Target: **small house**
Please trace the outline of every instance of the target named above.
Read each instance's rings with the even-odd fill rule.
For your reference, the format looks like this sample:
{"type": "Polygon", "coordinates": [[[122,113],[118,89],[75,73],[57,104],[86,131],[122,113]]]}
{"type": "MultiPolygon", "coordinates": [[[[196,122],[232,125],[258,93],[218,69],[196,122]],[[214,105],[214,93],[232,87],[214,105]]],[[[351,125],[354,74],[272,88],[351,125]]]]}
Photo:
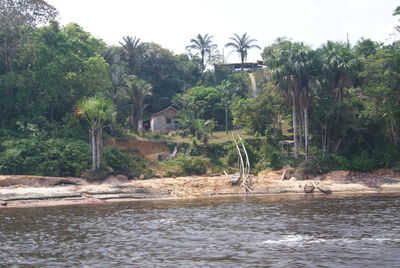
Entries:
{"type": "Polygon", "coordinates": [[[152,114],[150,120],[150,127],[152,132],[159,133],[167,133],[171,131],[176,129],[177,126],[175,121],[177,114],[178,111],[174,108],[170,106],[165,109],[159,112],[152,114]]]}

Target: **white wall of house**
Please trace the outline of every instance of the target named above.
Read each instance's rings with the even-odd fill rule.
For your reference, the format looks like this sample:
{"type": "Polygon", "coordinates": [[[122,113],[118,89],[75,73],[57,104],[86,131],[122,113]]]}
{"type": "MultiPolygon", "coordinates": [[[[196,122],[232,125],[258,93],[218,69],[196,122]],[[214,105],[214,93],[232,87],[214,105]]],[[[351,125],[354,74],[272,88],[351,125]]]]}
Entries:
{"type": "Polygon", "coordinates": [[[152,115],[150,121],[150,127],[152,132],[165,133],[167,133],[171,131],[176,129],[175,119],[177,114],[177,110],[172,107],[169,107],[159,112],[152,115]]]}
{"type": "Polygon", "coordinates": [[[169,118],[164,115],[158,115],[153,117],[152,116],[150,123],[152,132],[168,132],[175,129],[175,118],[169,118]]]}

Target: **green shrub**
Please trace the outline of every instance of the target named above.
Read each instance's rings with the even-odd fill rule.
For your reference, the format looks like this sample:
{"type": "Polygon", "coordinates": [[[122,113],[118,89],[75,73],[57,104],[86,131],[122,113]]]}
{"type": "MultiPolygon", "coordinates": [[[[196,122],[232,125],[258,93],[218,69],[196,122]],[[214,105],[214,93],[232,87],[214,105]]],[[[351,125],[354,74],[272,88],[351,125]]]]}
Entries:
{"type": "Polygon", "coordinates": [[[350,166],[347,168],[351,170],[362,171],[368,171],[376,167],[376,165],[374,159],[365,152],[363,152],[359,155],[357,155],[351,158],[351,166],[350,166]]]}
{"type": "Polygon", "coordinates": [[[332,170],[341,170],[364,171],[368,171],[377,168],[381,167],[377,161],[373,159],[371,155],[366,152],[361,152],[361,153],[348,157],[339,155],[331,154],[323,155],[320,153],[314,156],[312,160],[308,162],[303,164],[302,168],[305,173],[310,174],[326,173],[332,170]]]}
{"type": "Polygon", "coordinates": [[[181,163],[181,168],[184,175],[199,175],[206,174],[207,172],[207,160],[201,157],[185,157],[180,159],[179,158],[180,165],[181,163]]]}
{"type": "Polygon", "coordinates": [[[163,141],[165,138],[162,134],[158,133],[150,132],[146,132],[145,134],[145,138],[146,137],[149,139],[156,141],[163,141]]]}
{"type": "Polygon", "coordinates": [[[281,154],[278,152],[272,152],[270,156],[269,163],[270,167],[274,170],[278,170],[282,168],[283,167],[283,163],[281,154]]]}
{"type": "Polygon", "coordinates": [[[103,162],[108,171],[109,175],[115,175],[119,174],[130,175],[131,171],[133,167],[133,161],[131,157],[126,153],[115,147],[106,147],[103,152],[102,157],[103,162]]]}
{"type": "Polygon", "coordinates": [[[201,157],[187,157],[183,155],[179,155],[175,160],[165,161],[163,164],[166,171],[166,175],[168,176],[195,175],[199,175],[206,174],[210,163],[208,159],[201,157]]]}
{"type": "Polygon", "coordinates": [[[194,138],[193,138],[191,144],[190,142],[189,146],[187,150],[187,153],[191,156],[200,156],[201,154],[199,146],[196,139],[194,138]]]}
{"type": "Polygon", "coordinates": [[[154,175],[148,165],[148,160],[147,160],[144,158],[137,156],[132,156],[133,166],[131,172],[132,177],[139,177],[140,175],[144,175],[146,179],[154,175]]]}
{"type": "Polygon", "coordinates": [[[103,165],[106,170],[107,175],[117,175],[119,174],[128,176],[129,178],[138,177],[141,175],[148,177],[151,175],[151,171],[147,165],[147,161],[144,158],[136,156],[130,156],[127,152],[132,150],[130,148],[128,151],[113,147],[106,147],[103,152],[102,158],[103,160],[103,165]]]}
{"type": "Polygon", "coordinates": [[[89,146],[85,143],[81,141],[72,140],[52,139],[44,140],[36,138],[28,138],[26,139],[10,139],[2,142],[0,148],[0,173],[5,174],[13,174],[53,176],[80,176],[81,172],[90,167],[90,155],[89,146]]]}

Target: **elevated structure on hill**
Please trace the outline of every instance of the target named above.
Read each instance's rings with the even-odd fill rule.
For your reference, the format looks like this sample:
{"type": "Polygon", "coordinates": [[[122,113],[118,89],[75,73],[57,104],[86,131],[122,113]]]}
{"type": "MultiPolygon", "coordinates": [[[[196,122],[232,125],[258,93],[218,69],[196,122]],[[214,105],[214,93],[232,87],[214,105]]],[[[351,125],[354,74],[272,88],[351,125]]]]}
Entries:
{"type": "MultiPolygon", "coordinates": [[[[228,64],[214,64],[214,69],[217,71],[221,71],[229,73],[241,72],[242,64],[240,63],[230,63],[228,64]]],[[[258,61],[254,63],[244,63],[243,66],[243,70],[246,72],[252,72],[257,69],[261,69],[266,67],[263,63],[263,61],[258,61]]]]}

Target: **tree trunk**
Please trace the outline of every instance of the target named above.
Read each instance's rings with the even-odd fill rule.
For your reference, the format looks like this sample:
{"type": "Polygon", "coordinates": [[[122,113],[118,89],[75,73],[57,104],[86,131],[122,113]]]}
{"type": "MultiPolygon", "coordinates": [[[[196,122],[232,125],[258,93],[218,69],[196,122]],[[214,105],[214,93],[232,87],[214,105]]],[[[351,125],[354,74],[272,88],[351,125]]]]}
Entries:
{"type": "Polygon", "coordinates": [[[309,133],[308,124],[308,108],[304,108],[304,132],[305,148],[305,158],[307,162],[308,160],[308,131],[309,133]]]}
{"type": "Polygon", "coordinates": [[[102,129],[94,128],[94,126],[91,130],[91,140],[92,160],[92,169],[96,171],[98,171],[100,167],[100,159],[102,144],[102,129]]]}
{"type": "Polygon", "coordinates": [[[324,129],[323,136],[323,153],[325,157],[326,152],[330,152],[328,150],[328,126],[327,115],[325,115],[324,129]]]}
{"type": "Polygon", "coordinates": [[[95,128],[92,128],[90,134],[91,132],[91,142],[92,158],[92,170],[95,170],[96,168],[96,158],[97,160],[96,153],[96,132],[95,128]]]}
{"type": "Polygon", "coordinates": [[[327,130],[325,126],[326,126],[326,125],[322,127],[321,132],[321,145],[323,156],[325,156],[326,152],[326,135],[327,130]]]}
{"type": "Polygon", "coordinates": [[[244,59],[245,58],[241,57],[241,75],[243,80],[244,72],[244,67],[243,69],[244,65],[244,59]]]}
{"type": "Polygon", "coordinates": [[[393,144],[398,145],[400,142],[400,137],[398,129],[396,126],[396,122],[391,118],[389,118],[390,132],[390,136],[389,134],[391,140],[393,144]]]}
{"type": "Polygon", "coordinates": [[[226,134],[228,134],[228,108],[226,104],[225,111],[225,126],[226,134]]]}
{"type": "Polygon", "coordinates": [[[294,147],[294,158],[298,159],[298,150],[297,125],[297,113],[295,95],[294,91],[292,91],[292,111],[293,125],[293,129],[294,147]]]}
{"type": "Polygon", "coordinates": [[[140,106],[138,118],[138,132],[143,132],[143,117],[144,111],[148,105],[147,104],[143,105],[143,100],[142,103],[140,106]]]}
{"type": "Polygon", "coordinates": [[[100,167],[100,159],[102,144],[102,129],[97,129],[96,142],[96,169],[97,171],[100,167]]]}
{"type": "Polygon", "coordinates": [[[300,126],[298,126],[299,145],[299,149],[303,149],[304,147],[303,141],[304,133],[304,118],[303,109],[300,108],[302,107],[298,107],[298,119],[297,123],[298,122],[300,126]]]}
{"type": "Polygon", "coordinates": [[[142,118],[143,114],[143,108],[141,107],[140,106],[139,113],[137,120],[137,130],[140,134],[143,130],[143,122],[142,118]]]}
{"type": "Polygon", "coordinates": [[[143,120],[139,120],[138,123],[138,132],[141,133],[143,132],[143,120]]]}
{"type": "Polygon", "coordinates": [[[205,69],[205,53],[203,52],[201,52],[201,67],[203,73],[205,69]]]}
{"type": "Polygon", "coordinates": [[[133,132],[137,132],[138,130],[138,122],[137,113],[133,104],[131,111],[131,124],[132,130],[133,132]]]}

